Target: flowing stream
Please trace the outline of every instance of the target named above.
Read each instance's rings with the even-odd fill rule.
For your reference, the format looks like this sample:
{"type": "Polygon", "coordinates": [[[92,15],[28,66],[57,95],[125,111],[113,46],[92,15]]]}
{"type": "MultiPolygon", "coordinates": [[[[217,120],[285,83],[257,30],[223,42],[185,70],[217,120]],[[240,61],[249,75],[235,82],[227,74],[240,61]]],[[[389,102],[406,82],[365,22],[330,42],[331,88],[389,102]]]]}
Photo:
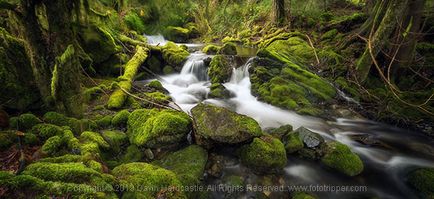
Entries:
{"type": "MultiPolygon", "coordinates": [[[[359,155],[364,163],[365,168],[362,174],[352,178],[341,175],[334,171],[326,168],[317,162],[301,159],[294,157],[289,157],[287,165],[283,173],[273,178],[280,185],[299,185],[366,186],[368,191],[364,192],[314,192],[321,198],[361,198],[361,196],[376,196],[380,198],[417,198],[417,194],[405,183],[407,173],[413,169],[421,167],[434,167],[434,141],[425,135],[366,120],[353,120],[341,118],[331,118],[327,121],[319,118],[299,115],[291,111],[284,110],[259,101],[251,93],[251,84],[248,70],[252,65],[254,58],[249,59],[245,64],[233,69],[231,80],[223,85],[235,95],[228,100],[208,98],[210,83],[208,79],[206,66],[204,60],[212,56],[196,52],[190,55],[180,73],[161,77],[162,84],[169,91],[172,98],[186,113],[199,102],[214,104],[218,106],[226,107],[239,113],[247,115],[257,120],[263,129],[289,124],[296,128],[303,126],[321,135],[327,140],[336,140],[349,146],[353,151],[359,155]],[[358,142],[356,138],[362,138],[371,142],[370,144],[358,142]]],[[[233,161],[226,161],[223,171],[223,177],[233,175],[244,176],[246,183],[253,184],[262,182],[264,178],[251,173],[244,167],[231,154],[227,154],[226,158],[233,161]]],[[[209,180],[209,184],[221,184],[221,179],[209,180]]],[[[214,198],[223,198],[222,194],[215,194],[214,198]]],[[[248,197],[250,193],[245,193],[244,197],[248,197]]]]}

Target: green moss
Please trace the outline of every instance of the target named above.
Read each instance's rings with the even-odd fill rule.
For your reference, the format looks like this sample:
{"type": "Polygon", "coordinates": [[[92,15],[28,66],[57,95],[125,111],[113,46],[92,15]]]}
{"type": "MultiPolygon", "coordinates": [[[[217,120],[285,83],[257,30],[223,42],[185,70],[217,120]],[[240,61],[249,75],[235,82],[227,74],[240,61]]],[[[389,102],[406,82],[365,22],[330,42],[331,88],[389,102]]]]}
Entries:
{"type": "Polygon", "coordinates": [[[32,146],[37,144],[39,143],[39,139],[38,139],[37,135],[36,135],[32,133],[26,133],[24,134],[24,138],[23,140],[24,144],[28,146],[32,146]]]}
{"type": "Polygon", "coordinates": [[[102,27],[94,24],[90,24],[87,28],[81,28],[79,34],[83,45],[82,45],[85,51],[92,59],[94,63],[101,63],[109,59],[110,57],[118,52],[120,48],[116,44],[114,39],[110,33],[102,27]]]}
{"type": "Polygon", "coordinates": [[[197,145],[191,145],[183,149],[170,154],[164,157],[160,160],[155,161],[151,164],[157,165],[174,172],[179,178],[183,185],[187,186],[191,186],[199,184],[204,172],[205,167],[208,157],[207,151],[199,146],[197,145]]]}
{"type": "Polygon", "coordinates": [[[45,122],[59,126],[66,126],[70,127],[75,134],[78,134],[85,130],[92,130],[96,128],[98,126],[93,121],[87,120],[86,119],[80,120],[71,117],[67,117],[64,115],[59,113],[53,112],[46,112],[48,113],[44,114],[43,119],[45,122]]]}
{"type": "Polygon", "coordinates": [[[227,42],[229,43],[226,43],[222,46],[218,52],[219,54],[228,55],[237,55],[237,51],[236,44],[231,42],[227,42]]]}
{"type": "Polygon", "coordinates": [[[164,91],[165,89],[161,83],[161,82],[157,80],[153,80],[147,84],[147,86],[156,90],[160,91],[164,91]]]}
{"type": "Polygon", "coordinates": [[[122,110],[115,114],[112,119],[111,122],[112,125],[118,127],[126,127],[127,122],[130,114],[128,110],[122,110]]]}
{"type": "Polygon", "coordinates": [[[110,147],[110,146],[99,133],[95,132],[85,131],[80,135],[80,139],[81,141],[87,143],[85,142],[96,143],[97,145],[98,146],[107,149],[110,147]]]}
{"type": "Polygon", "coordinates": [[[363,171],[364,165],[359,156],[353,153],[348,146],[345,145],[338,142],[331,142],[327,144],[326,151],[324,156],[322,157],[321,162],[326,165],[340,172],[349,176],[354,176],[359,174],[363,171]]]}
{"type": "Polygon", "coordinates": [[[410,172],[408,179],[408,183],[412,186],[418,191],[420,192],[419,195],[424,198],[430,198],[434,197],[434,169],[432,168],[420,168],[410,172]]]}
{"type": "Polygon", "coordinates": [[[303,144],[302,140],[299,138],[299,134],[297,133],[292,133],[288,135],[285,144],[285,148],[287,153],[290,154],[296,152],[301,149],[302,149],[304,145],[303,144]]]}
{"type": "Polygon", "coordinates": [[[287,161],[285,149],[283,143],[279,140],[270,136],[264,136],[260,138],[254,138],[253,142],[247,145],[243,146],[240,150],[240,157],[243,164],[259,172],[271,172],[282,169],[286,165],[287,161]]]}
{"type": "Polygon", "coordinates": [[[190,30],[185,28],[180,27],[176,27],[170,26],[166,28],[165,33],[165,37],[169,40],[177,42],[186,42],[190,37],[190,30]]]}
{"type": "Polygon", "coordinates": [[[232,73],[232,68],[229,63],[225,56],[221,55],[218,55],[213,57],[208,70],[208,74],[212,83],[223,83],[228,82],[230,78],[232,73]]]}
{"type": "Polygon", "coordinates": [[[171,97],[162,93],[158,91],[157,92],[145,93],[145,96],[152,101],[159,104],[167,104],[169,101],[170,103],[171,97]]]}
{"type": "Polygon", "coordinates": [[[100,89],[102,88],[98,86],[96,87],[88,88],[84,90],[83,94],[84,100],[85,102],[89,102],[96,99],[100,94],[104,93],[103,89],[100,89]]]}
{"type": "Polygon", "coordinates": [[[161,147],[163,146],[177,143],[183,140],[190,130],[191,125],[191,121],[186,113],[169,110],[165,110],[159,111],[155,109],[139,109],[132,112],[129,118],[128,123],[128,130],[127,134],[130,140],[130,142],[139,146],[154,147],[161,147]]]}
{"type": "Polygon", "coordinates": [[[103,171],[103,168],[102,164],[94,160],[90,160],[86,162],[86,166],[100,173],[104,172],[103,171]]]}
{"type": "Polygon", "coordinates": [[[45,140],[51,137],[56,135],[60,136],[63,135],[63,129],[60,127],[55,125],[49,124],[39,124],[32,127],[31,132],[37,135],[42,139],[45,140]]]}
{"type": "Polygon", "coordinates": [[[171,66],[168,65],[163,68],[163,73],[164,75],[168,75],[172,74],[176,72],[174,68],[171,66]]]}
{"type": "MultiPolygon", "coordinates": [[[[150,164],[144,163],[130,163],[121,165],[113,169],[112,174],[117,178],[120,185],[124,187],[130,187],[130,188],[143,186],[148,188],[152,187],[152,189],[149,189],[138,192],[130,191],[124,193],[124,197],[145,198],[156,198],[158,193],[158,196],[162,196],[169,199],[172,198],[180,199],[181,198],[187,198],[185,194],[174,188],[179,187],[182,185],[174,173],[165,169],[150,164]],[[171,187],[173,189],[168,189],[171,187]]],[[[131,188],[126,190],[132,190],[131,188]]]]}
{"type": "Polygon", "coordinates": [[[90,156],[99,157],[101,153],[100,149],[97,143],[93,142],[88,142],[81,144],[80,147],[81,154],[85,156],[89,155],[90,156]]]}
{"type": "Polygon", "coordinates": [[[18,143],[18,138],[16,134],[16,131],[10,130],[12,131],[0,131],[0,149],[6,149],[8,148],[15,143],[18,143]]]}
{"type": "Polygon", "coordinates": [[[59,163],[78,162],[84,162],[85,160],[84,156],[78,155],[67,154],[62,156],[56,157],[45,158],[38,160],[38,162],[42,162],[59,163]]]}
{"type": "Polygon", "coordinates": [[[213,44],[209,44],[205,46],[202,50],[202,52],[204,52],[206,54],[210,55],[214,55],[218,53],[220,51],[221,47],[213,44]]]}
{"type": "Polygon", "coordinates": [[[165,46],[161,47],[161,51],[163,59],[165,62],[174,67],[181,66],[181,65],[186,59],[189,55],[189,53],[185,50],[178,46],[174,43],[172,42],[168,42],[165,46]]]}
{"type": "Polygon", "coordinates": [[[34,115],[30,113],[26,113],[28,114],[23,114],[15,118],[11,118],[10,120],[10,124],[11,128],[21,130],[23,131],[31,129],[34,126],[42,122],[39,118],[34,115]]]}
{"type": "Polygon", "coordinates": [[[284,125],[279,127],[279,128],[274,129],[270,132],[270,136],[271,135],[276,138],[280,140],[283,140],[284,137],[285,139],[287,135],[293,131],[293,127],[292,126],[288,124],[289,125],[284,125]]]}
{"type": "Polygon", "coordinates": [[[331,30],[330,30],[325,33],[321,36],[321,40],[323,40],[323,41],[332,39],[338,34],[338,30],[337,29],[333,29],[331,30]]]}
{"type": "Polygon", "coordinates": [[[101,118],[97,120],[96,121],[96,125],[97,123],[98,127],[104,129],[102,128],[106,128],[110,126],[113,118],[113,116],[109,115],[105,115],[107,116],[104,116],[101,118]]]}
{"type": "Polygon", "coordinates": [[[210,93],[208,93],[208,97],[213,98],[219,98],[223,99],[230,98],[231,94],[223,85],[219,83],[215,83],[210,86],[210,93]]]}
{"type": "Polygon", "coordinates": [[[122,158],[122,162],[124,163],[137,162],[143,159],[144,155],[144,154],[137,146],[133,144],[128,147],[127,147],[125,155],[122,158]]]}
{"type": "Polygon", "coordinates": [[[46,140],[46,141],[42,147],[41,149],[43,153],[51,155],[53,155],[57,153],[62,144],[62,140],[60,136],[53,136],[46,140]]]}
{"type": "Polygon", "coordinates": [[[141,34],[145,33],[145,29],[146,30],[144,22],[134,10],[131,10],[127,12],[127,13],[124,17],[124,21],[128,28],[136,31],[141,34]]]}
{"type": "Polygon", "coordinates": [[[103,131],[102,134],[102,136],[107,143],[109,143],[110,147],[110,149],[117,153],[121,152],[120,151],[121,146],[122,146],[128,143],[128,138],[126,134],[120,131],[103,131]]]}

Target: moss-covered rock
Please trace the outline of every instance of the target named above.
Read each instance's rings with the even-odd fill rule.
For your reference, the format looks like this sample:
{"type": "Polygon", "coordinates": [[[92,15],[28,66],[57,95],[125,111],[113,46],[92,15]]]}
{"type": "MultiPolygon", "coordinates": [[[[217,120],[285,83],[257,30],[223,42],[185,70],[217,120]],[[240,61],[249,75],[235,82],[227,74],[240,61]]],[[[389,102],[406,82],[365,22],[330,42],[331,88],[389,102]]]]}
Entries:
{"type": "Polygon", "coordinates": [[[119,131],[111,131],[105,130],[107,131],[103,131],[102,134],[101,134],[105,141],[110,145],[110,149],[114,151],[115,152],[119,153],[122,146],[128,143],[128,139],[127,135],[123,132],[119,131]]]}
{"type": "Polygon", "coordinates": [[[186,59],[189,55],[188,51],[185,50],[178,46],[174,43],[172,42],[168,42],[165,46],[161,47],[161,51],[163,60],[168,64],[176,68],[178,67],[178,68],[182,67],[182,64],[186,59]]]}
{"type": "Polygon", "coordinates": [[[51,155],[54,154],[56,154],[59,150],[62,144],[62,140],[60,136],[53,136],[46,140],[46,141],[42,147],[41,149],[43,153],[51,155]]]}
{"type": "Polygon", "coordinates": [[[161,147],[178,143],[186,139],[186,137],[191,128],[191,121],[188,115],[182,112],[167,110],[160,111],[156,109],[139,109],[131,113],[128,120],[128,130],[127,134],[130,140],[130,142],[139,146],[143,146],[152,148],[161,147]]]}
{"type": "Polygon", "coordinates": [[[106,115],[101,117],[95,121],[99,128],[102,129],[110,127],[112,119],[113,119],[113,116],[111,115],[106,115]]]}
{"type": "Polygon", "coordinates": [[[111,122],[112,125],[118,127],[126,127],[126,126],[130,112],[127,110],[122,110],[115,114],[112,119],[111,122]]]}
{"type": "Polygon", "coordinates": [[[218,55],[213,57],[208,70],[208,75],[210,79],[212,84],[219,83],[224,83],[230,80],[230,79],[232,72],[232,68],[228,61],[226,56],[220,55],[218,55]]]}
{"type": "Polygon", "coordinates": [[[263,137],[253,139],[253,142],[244,146],[240,150],[240,158],[243,164],[253,169],[258,172],[271,172],[282,169],[285,165],[286,167],[287,159],[284,144],[279,140],[270,136],[261,136],[263,137]]]}
{"type": "Polygon", "coordinates": [[[145,32],[146,29],[144,21],[141,18],[135,11],[136,10],[130,9],[126,14],[123,19],[125,23],[128,27],[130,29],[136,31],[140,34],[146,33],[145,32]]]}
{"type": "Polygon", "coordinates": [[[354,176],[359,174],[363,171],[364,167],[363,163],[357,154],[353,153],[348,146],[345,145],[338,142],[330,142],[326,144],[325,154],[320,161],[325,165],[338,171],[346,175],[350,176],[354,176]]]}
{"type": "Polygon", "coordinates": [[[145,93],[146,98],[155,103],[160,104],[168,104],[171,100],[172,98],[170,96],[158,91],[157,92],[145,93]]]}
{"type": "Polygon", "coordinates": [[[299,136],[299,133],[295,132],[293,132],[286,136],[286,139],[284,140],[286,152],[289,154],[296,152],[304,147],[303,143],[299,136]]]}
{"type": "Polygon", "coordinates": [[[206,54],[210,55],[214,55],[218,53],[220,51],[221,47],[213,44],[209,44],[205,46],[202,50],[202,52],[204,52],[206,54]]]}
{"type": "Polygon", "coordinates": [[[254,137],[258,137],[262,135],[262,131],[258,123],[253,119],[247,116],[238,114],[225,108],[215,106],[206,104],[197,104],[191,111],[194,121],[196,131],[195,138],[197,144],[207,147],[211,147],[215,144],[236,144],[252,140],[254,137]]]}
{"type": "Polygon", "coordinates": [[[143,159],[144,155],[143,151],[140,150],[136,145],[132,144],[133,145],[128,146],[126,150],[126,152],[122,158],[121,162],[124,163],[138,162],[139,161],[143,159]]]}
{"type": "Polygon", "coordinates": [[[97,128],[97,124],[93,121],[86,119],[79,120],[75,118],[65,116],[65,115],[59,113],[53,112],[46,112],[48,113],[44,114],[43,119],[45,122],[59,126],[66,126],[70,127],[75,134],[78,134],[86,130],[93,130],[97,128]]]}
{"type": "Polygon", "coordinates": [[[188,186],[193,186],[199,184],[204,172],[205,167],[208,157],[207,151],[199,146],[197,145],[192,145],[183,149],[170,154],[166,156],[159,160],[153,162],[152,164],[157,165],[174,172],[178,177],[183,185],[188,186]]]}
{"type": "Polygon", "coordinates": [[[165,36],[168,40],[178,42],[187,42],[187,41],[190,37],[190,30],[185,28],[179,27],[170,26],[166,28],[165,32],[165,36]]]}
{"type": "Polygon", "coordinates": [[[231,42],[228,42],[226,43],[220,48],[218,52],[219,54],[228,55],[237,55],[237,51],[236,44],[231,42]]]}
{"type": "Polygon", "coordinates": [[[230,98],[232,96],[230,91],[225,88],[221,83],[215,83],[210,86],[210,94],[209,92],[208,97],[212,98],[216,98],[225,99],[230,98]]]}
{"type": "Polygon", "coordinates": [[[182,184],[177,177],[176,174],[171,171],[164,169],[160,167],[145,163],[137,163],[130,163],[121,165],[114,168],[112,172],[117,179],[120,186],[125,187],[128,191],[123,193],[123,197],[128,198],[154,198],[161,197],[170,199],[174,199],[187,198],[185,194],[178,189],[182,184]],[[132,191],[141,187],[145,188],[138,191],[132,191]]]}
{"type": "Polygon", "coordinates": [[[111,146],[104,140],[100,133],[88,131],[84,131],[80,136],[80,140],[85,143],[87,142],[91,142],[95,143],[100,147],[107,149],[111,146]]]}
{"type": "Polygon", "coordinates": [[[23,114],[17,117],[14,117],[10,119],[10,127],[14,129],[22,130],[23,131],[31,129],[34,126],[38,124],[42,123],[42,122],[39,118],[34,115],[30,113],[26,113],[28,114],[23,114]]]}
{"type": "Polygon", "coordinates": [[[271,134],[272,136],[281,140],[283,140],[287,135],[293,131],[293,127],[292,126],[288,124],[289,125],[284,125],[279,127],[279,128],[274,129],[270,132],[270,136],[271,134]]]}
{"type": "Polygon", "coordinates": [[[408,176],[408,183],[418,191],[419,191],[419,196],[423,198],[434,198],[434,169],[432,168],[421,168],[410,172],[408,176]]]}
{"type": "Polygon", "coordinates": [[[18,143],[18,138],[16,134],[16,131],[12,130],[10,131],[0,131],[0,149],[6,149],[13,145],[14,143],[18,143]]]}

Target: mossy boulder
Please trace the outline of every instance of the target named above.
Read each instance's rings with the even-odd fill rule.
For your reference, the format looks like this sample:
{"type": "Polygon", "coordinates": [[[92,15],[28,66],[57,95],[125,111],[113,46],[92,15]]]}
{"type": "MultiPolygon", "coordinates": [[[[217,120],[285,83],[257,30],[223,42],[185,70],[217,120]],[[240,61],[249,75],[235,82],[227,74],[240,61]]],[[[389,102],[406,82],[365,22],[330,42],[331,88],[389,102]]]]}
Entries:
{"type": "Polygon", "coordinates": [[[210,92],[208,93],[208,97],[213,98],[227,99],[231,97],[232,96],[230,91],[226,89],[227,88],[220,83],[215,83],[210,86],[210,92]]]}
{"type": "Polygon", "coordinates": [[[211,83],[215,84],[216,83],[224,83],[229,81],[232,73],[232,66],[231,66],[227,57],[222,55],[218,55],[213,57],[208,70],[208,75],[210,79],[211,83]]]}
{"type": "Polygon", "coordinates": [[[139,109],[132,112],[128,120],[128,130],[127,134],[131,143],[139,146],[143,146],[151,148],[158,148],[178,143],[184,141],[191,128],[191,121],[188,115],[182,112],[170,110],[164,110],[160,111],[156,109],[139,109]]]}
{"type": "Polygon", "coordinates": [[[287,159],[284,144],[279,140],[270,136],[261,136],[263,137],[253,139],[253,142],[244,146],[240,150],[240,158],[243,164],[257,172],[263,172],[267,173],[282,169],[285,165],[286,167],[287,159]]]}
{"type": "Polygon", "coordinates": [[[0,27],[0,89],[3,93],[0,97],[0,101],[3,107],[19,110],[25,110],[41,98],[36,85],[31,66],[29,57],[26,52],[24,41],[12,36],[4,29],[0,27]]]}
{"type": "Polygon", "coordinates": [[[112,119],[111,122],[112,125],[118,127],[126,127],[126,126],[130,112],[127,110],[122,110],[115,114],[112,119]]]}
{"type": "Polygon", "coordinates": [[[111,122],[113,118],[113,116],[111,115],[107,115],[105,116],[101,116],[95,121],[98,126],[100,129],[104,129],[109,127],[111,126],[111,122]]]}
{"type": "Polygon", "coordinates": [[[218,53],[220,51],[221,47],[213,44],[209,44],[205,46],[202,50],[202,52],[204,52],[206,54],[210,55],[214,55],[218,53]]]}
{"type": "Polygon", "coordinates": [[[232,42],[227,42],[229,43],[226,43],[219,49],[218,54],[227,55],[237,55],[237,51],[236,44],[232,42]]]}
{"type": "Polygon", "coordinates": [[[434,169],[432,168],[420,168],[410,172],[408,175],[408,180],[407,178],[408,183],[418,191],[419,191],[419,196],[423,198],[434,198],[434,169]]]}
{"type": "Polygon", "coordinates": [[[83,143],[89,142],[96,143],[98,146],[99,147],[107,149],[110,147],[109,143],[102,137],[100,133],[88,131],[82,132],[79,138],[83,143]]]}
{"type": "Polygon", "coordinates": [[[95,122],[87,119],[82,119],[80,120],[75,118],[69,117],[68,117],[62,114],[54,112],[48,112],[44,114],[43,119],[45,122],[59,126],[66,126],[70,127],[73,132],[73,133],[78,134],[86,130],[93,130],[97,128],[98,126],[95,122]]]}
{"type": "Polygon", "coordinates": [[[167,104],[173,99],[170,96],[158,91],[157,92],[145,93],[146,98],[155,103],[160,104],[167,104]]]}
{"type": "Polygon", "coordinates": [[[166,28],[165,32],[165,36],[168,40],[178,42],[187,42],[187,41],[190,37],[190,30],[185,28],[179,27],[170,26],[166,28]]]}
{"type": "Polygon", "coordinates": [[[119,52],[119,48],[116,44],[114,39],[110,33],[104,28],[97,25],[92,24],[85,28],[80,29],[79,35],[81,39],[82,46],[87,54],[91,57],[94,63],[101,63],[109,59],[113,55],[119,52]]]}
{"type": "Polygon", "coordinates": [[[146,29],[144,21],[141,18],[136,12],[135,10],[131,9],[126,14],[123,19],[128,28],[132,30],[137,31],[137,33],[141,34],[145,33],[146,29]]]}
{"type": "Polygon", "coordinates": [[[325,151],[325,155],[321,158],[321,162],[325,165],[331,168],[335,169],[341,173],[350,176],[355,176],[359,174],[363,171],[364,167],[363,163],[358,155],[352,152],[349,147],[341,143],[335,141],[326,143],[325,151]]]}
{"type": "Polygon", "coordinates": [[[189,55],[188,51],[180,47],[174,43],[172,42],[168,42],[165,46],[161,47],[161,51],[163,60],[168,64],[176,68],[180,68],[182,67],[182,63],[186,60],[189,55]]]}
{"type": "Polygon", "coordinates": [[[101,133],[101,134],[105,141],[110,145],[110,149],[118,153],[120,152],[121,146],[125,145],[128,143],[128,139],[127,135],[123,132],[119,131],[114,131],[106,130],[101,133]]]}
{"type": "Polygon", "coordinates": [[[182,184],[174,172],[164,169],[160,167],[145,163],[134,162],[134,163],[123,164],[114,168],[112,172],[118,181],[119,185],[126,188],[127,191],[123,193],[123,198],[155,198],[160,197],[170,199],[176,199],[187,198],[185,194],[178,189],[182,184]],[[132,191],[139,188],[142,187],[144,188],[139,191],[132,191]]]}
{"type": "Polygon", "coordinates": [[[12,130],[8,131],[0,131],[0,149],[6,149],[13,145],[14,143],[18,143],[18,138],[16,134],[16,131],[12,130]]]}
{"type": "Polygon", "coordinates": [[[171,153],[159,160],[153,162],[152,164],[157,165],[174,172],[179,178],[183,185],[188,186],[193,186],[199,184],[204,172],[205,167],[208,158],[208,154],[206,150],[201,147],[197,145],[192,145],[175,152],[171,153]]]}
{"type": "Polygon", "coordinates": [[[195,138],[197,144],[207,147],[211,147],[215,144],[236,144],[246,142],[262,135],[262,131],[258,123],[253,119],[247,116],[236,113],[225,108],[215,106],[201,103],[194,107],[191,111],[194,121],[196,131],[195,138]]]}
{"type": "Polygon", "coordinates": [[[140,148],[133,144],[129,146],[128,146],[126,150],[126,152],[123,156],[121,160],[122,163],[126,163],[137,162],[143,159],[144,155],[144,152],[139,149],[140,148]]]}
{"type": "Polygon", "coordinates": [[[293,127],[292,126],[288,124],[289,125],[285,125],[278,127],[280,128],[273,129],[271,130],[270,135],[272,135],[272,136],[281,140],[285,138],[287,135],[293,131],[293,127]]]}
{"type": "Polygon", "coordinates": [[[51,156],[55,156],[64,154],[69,153],[79,153],[81,147],[79,141],[74,135],[71,130],[67,129],[63,129],[62,133],[51,137],[47,139],[43,145],[42,144],[41,150],[43,153],[51,156]]]}
{"type": "Polygon", "coordinates": [[[301,140],[299,134],[300,133],[294,132],[287,135],[284,141],[285,145],[286,152],[289,154],[294,153],[303,148],[304,144],[303,146],[302,138],[301,140]]]}
{"type": "Polygon", "coordinates": [[[39,118],[34,115],[30,113],[25,113],[27,114],[23,114],[17,117],[12,117],[10,120],[10,127],[14,129],[17,129],[23,131],[29,130],[34,126],[38,124],[42,123],[42,122],[39,118]]]}

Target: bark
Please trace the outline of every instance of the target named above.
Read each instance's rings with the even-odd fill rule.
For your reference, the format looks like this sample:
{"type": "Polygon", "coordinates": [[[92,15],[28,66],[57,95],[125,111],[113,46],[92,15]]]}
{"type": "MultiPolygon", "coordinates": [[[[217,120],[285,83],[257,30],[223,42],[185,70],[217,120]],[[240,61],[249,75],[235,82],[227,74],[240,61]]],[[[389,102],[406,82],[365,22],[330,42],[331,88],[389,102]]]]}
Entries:
{"type": "Polygon", "coordinates": [[[273,0],[272,5],[273,3],[273,20],[276,26],[280,27],[281,26],[285,23],[286,16],[285,13],[285,4],[284,0],[273,0]]]}
{"type": "Polygon", "coordinates": [[[120,81],[118,86],[120,87],[113,92],[109,99],[108,104],[108,108],[111,109],[120,109],[124,105],[126,98],[127,100],[127,95],[124,91],[124,90],[129,92],[130,91],[132,87],[132,83],[137,73],[140,66],[144,63],[148,56],[148,51],[150,51],[146,48],[141,46],[137,46],[135,55],[131,58],[131,60],[126,63],[125,67],[125,71],[123,75],[118,78],[122,81],[120,81]]]}

